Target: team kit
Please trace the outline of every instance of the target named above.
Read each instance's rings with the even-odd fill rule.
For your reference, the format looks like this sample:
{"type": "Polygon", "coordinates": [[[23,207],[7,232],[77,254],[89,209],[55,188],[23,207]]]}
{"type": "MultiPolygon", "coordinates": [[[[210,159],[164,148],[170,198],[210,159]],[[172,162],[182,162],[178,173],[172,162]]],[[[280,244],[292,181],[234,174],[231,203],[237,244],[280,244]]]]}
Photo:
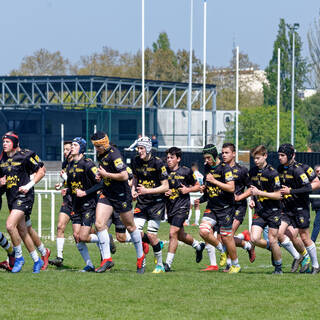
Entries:
{"type": "Polygon", "coordinates": [[[278,150],[280,165],[276,169],[267,163],[267,149],[262,145],[250,150],[255,166],[249,170],[235,161],[237,152],[233,143],[224,143],[220,156],[215,145],[207,144],[202,151],[205,167],[204,177],[199,173],[196,166],[189,168],[181,165],[183,155],[181,149],[174,147],[167,149],[165,159],[157,158],[152,151],[152,140],[148,137],[141,137],[134,142],[137,154],[129,167],[124,161],[118,148],[110,143],[108,136],[99,130],[90,137],[97,154],[98,165],[85,156],[86,142],[81,136],[64,142],[64,160],[60,174],[61,182],[56,185],[56,189],[61,191],[62,203],[58,219],[56,243],[57,247],[57,257],[50,260],[51,250],[45,247],[32,225],[31,214],[35,196],[34,186],[46,175],[44,164],[35,152],[20,148],[19,136],[11,130],[2,137],[3,149],[0,158],[0,195],[6,195],[9,214],[5,223],[10,241],[0,231],[0,244],[9,257],[0,263],[0,267],[12,273],[20,273],[25,262],[22,249],[23,242],[33,261],[33,273],[39,273],[50,265],[62,268],[64,259],[65,228],[71,221],[75,244],[84,262],[84,268],[79,271],[102,273],[112,269],[115,265],[112,256],[116,250],[113,238],[108,229],[114,224],[116,239],[120,242],[132,242],[136,255],[136,273],[145,273],[147,255],[152,246],[155,267],[152,273],[157,274],[172,271],[179,241],[194,248],[196,264],[202,260],[204,249],[208,254],[210,265],[200,271],[206,272],[220,270],[232,275],[241,271],[236,248],[246,250],[250,264],[256,260],[255,246],[269,250],[275,274],[282,274],[282,248],[288,251],[293,258],[291,272],[316,274],[320,271],[315,244],[311,239],[309,230],[310,220],[310,205],[309,194],[320,187],[319,179],[311,167],[296,161],[294,146],[283,143],[278,150]],[[206,206],[199,227],[200,242],[187,233],[184,227],[190,219],[190,206],[197,208],[196,215],[201,216],[199,207],[203,202],[206,206]],[[163,219],[170,224],[167,258],[162,258],[163,243],[157,235],[163,219]],[[244,220],[248,204],[254,211],[251,229],[237,234],[238,229],[244,220]],[[101,255],[100,265],[95,268],[86,243],[96,243],[101,255]],[[191,202],[190,194],[201,194],[191,202]],[[220,255],[218,264],[216,260],[216,252],[220,255]]]}

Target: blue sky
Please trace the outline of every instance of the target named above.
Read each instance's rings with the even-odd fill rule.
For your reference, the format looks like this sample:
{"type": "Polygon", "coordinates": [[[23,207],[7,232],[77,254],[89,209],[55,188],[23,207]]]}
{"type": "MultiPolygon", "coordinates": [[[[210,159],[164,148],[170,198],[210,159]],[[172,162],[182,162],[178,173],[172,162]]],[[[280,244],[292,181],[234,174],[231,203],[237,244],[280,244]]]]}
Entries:
{"type": "MultiPolygon", "coordinates": [[[[103,46],[108,46],[123,52],[136,52],[141,46],[141,0],[25,0],[1,1],[0,26],[1,30],[0,75],[8,74],[12,69],[18,67],[23,57],[41,48],[45,48],[51,51],[60,50],[63,56],[70,59],[74,63],[79,61],[80,56],[100,52],[103,46]]],[[[300,22],[299,32],[304,44],[304,55],[308,57],[307,33],[314,21],[319,16],[320,2],[315,0],[302,1],[294,0],[271,0],[267,1],[255,0],[227,0],[221,1],[207,0],[207,63],[218,67],[228,65],[231,55],[233,43],[240,46],[240,50],[248,53],[251,60],[264,68],[270,60],[280,18],[284,18],[287,23],[300,22]]],[[[185,48],[189,50],[189,34],[190,0],[145,0],[145,36],[146,46],[150,47],[162,31],[167,31],[173,49],[185,48]]],[[[202,59],[203,51],[203,0],[194,0],[194,48],[197,56],[202,59]]]]}

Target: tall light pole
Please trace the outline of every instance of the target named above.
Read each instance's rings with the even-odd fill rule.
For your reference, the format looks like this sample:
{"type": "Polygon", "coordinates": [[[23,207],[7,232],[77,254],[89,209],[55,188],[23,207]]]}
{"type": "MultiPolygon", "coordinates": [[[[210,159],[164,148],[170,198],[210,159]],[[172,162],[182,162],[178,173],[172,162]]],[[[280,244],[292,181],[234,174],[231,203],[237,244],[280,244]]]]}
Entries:
{"type": "Polygon", "coordinates": [[[294,130],[295,132],[294,125],[294,106],[295,86],[295,31],[298,30],[299,26],[299,23],[295,23],[292,25],[288,25],[288,28],[291,30],[292,34],[292,79],[291,88],[292,92],[291,101],[291,144],[294,145],[294,130]]]}
{"type": "Polygon", "coordinates": [[[206,118],[206,51],[207,31],[206,21],[207,17],[207,2],[208,1],[204,0],[204,15],[203,34],[203,98],[202,96],[203,102],[203,119],[202,128],[203,142],[203,146],[205,146],[206,140],[206,134],[205,130],[206,126],[205,124],[206,118]]]}
{"type": "Polygon", "coordinates": [[[236,49],[236,122],[236,127],[235,131],[236,137],[235,141],[236,149],[236,162],[238,162],[239,152],[239,46],[237,46],[236,49]]]}
{"type": "Polygon", "coordinates": [[[188,97],[188,139],[187,144],[189,148],[191,145],[191,124],[192,104],[192,61],[193,41],[193,0],[190,0],[190,43],[189,62],[189,78],[188,97]]]}
{"type": "Polygon", "coordinates": [[[144,54],[145,42],[144,44],[145,38],[145,28],[144,13],[144,9],[145,5],[144,4],[144,0],[142,0],[142,41],[141,45],[142,47],[141,51],[142,49],[141,55],[142,53],[142,85],[142,130],[142,136],[145,136],[145,58],[144,54]]]}

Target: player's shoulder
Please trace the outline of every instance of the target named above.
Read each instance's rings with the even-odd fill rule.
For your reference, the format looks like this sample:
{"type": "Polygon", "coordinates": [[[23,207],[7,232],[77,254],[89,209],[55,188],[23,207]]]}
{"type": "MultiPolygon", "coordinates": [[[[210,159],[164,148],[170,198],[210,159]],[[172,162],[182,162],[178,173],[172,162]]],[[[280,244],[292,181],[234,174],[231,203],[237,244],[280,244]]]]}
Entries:
{"type": "Polygon", "coordinates": [[[24,148],[25,149],[20,149],[19,153],[24,156],[30,156],[36,153],[32,150],[24,148]]]}

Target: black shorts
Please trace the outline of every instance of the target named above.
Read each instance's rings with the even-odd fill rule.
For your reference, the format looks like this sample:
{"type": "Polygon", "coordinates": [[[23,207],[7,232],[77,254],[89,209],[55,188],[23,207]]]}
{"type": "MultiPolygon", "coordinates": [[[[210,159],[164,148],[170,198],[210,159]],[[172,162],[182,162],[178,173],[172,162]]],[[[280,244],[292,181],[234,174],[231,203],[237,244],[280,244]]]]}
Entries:
{"type": "Polygon", "coordinates": [[[253,225],[260,226],[263,230],[266,226],[270,226],[268,228],[279,229],[281,222],[281,214],[280,209],[276,209],[278,210],[271,210],[267,212],[258,213],[254,213],[252,220],[252,227],[253,225]]]}
{"type": "Polygon", "coordinates": [[[24,195],[19,195],[16,199],[9,203],[8,204],[9,211],[15,210],[19,210],[24,212],[25,216],[29,216],[31,215],[34,201],[34,197],[32,197],[24,195]]]}
{"type": "Polygon", "coordinates": [[[295,212],[284,212],[282,215],[282,220],[289,224],[290,225],[294,228],[302,229],[306,229],[309,228],[310,224],[310,211],[306,208],[296,208],[295,212]]]}
{"type": "Polygon", "coordinates": [[[168,223],[173,226],[180,228],[182,228],[184,223],[188,216],[189,215],[181,214],[176,214],[173,216],[169,216],[168,219],[168,223]]]}
{"type": "Polygon", "coordinates": [[[86,226],[91,227],[95,222],[95,208],[92,208],[92,207],[82,211],[76,211],[78,212],[73,211],[72,210],[71,215],[70,217],[73,225],[74,224],[79,224],[82,226],[86,226]]]}
{"type": "Polygon", "coordinates": [[[240,223],[241,224],[242,224],[246,214],[247,206],[242,205],[238,205],[238,207],[236,204],[235,208],[234,219],[238,220],[240,223]]]}
{"type": "Polygon", "coordinates": [[[112,222],[115,226],[115,231],[118,233],[124,233],[126,232],[126,228],[124,224],[122,222],[120,218],[120,214],[114,211],[112,214],[112,215],[108,221],[107,224],[108,230],[112,224],[112,222]]]}
{"type": "Polygon", "coordinates": [[[163,220],[165,213],[165,205],[164,201],[160,201],[162,202],[155,202],[146,206],[138,203],[135,208],[134,213],[134,217],[137,218],[142,218],[148,221],[151,220],[163,220]]]}
{"type": "Polygon", "coordinates": [[[119,197],[119,199],[111,199],[107,197],[102,193],[101,193],[99,197],[98,203],[101,203],[107,205],[112,206],[115,212],[120,213],[122,213],[127,212],[132,210],[132,199],[130,196],[126,195],[122,196],[124,197],[119,197]]]}
{"type": "Polygon", "coordinates": [[[208,208],[204,211],[203,217],[208,217],[216,221],[218,223],[215,227],[216,230],[219,230],[221,227],[228,228],[232,227],[234,216],[234,209],[233,207],[229,207],[222,211],[215,211],[214,209],[208,208]]]}
{"type": "Polygon", "coordinates": [[[61,206],[60,211],[62,213],[64,213],[70,217],[71,217],[72,207],[72,201],[66,197],[64,197],[63,200],[63,202],[61,206]]]}

